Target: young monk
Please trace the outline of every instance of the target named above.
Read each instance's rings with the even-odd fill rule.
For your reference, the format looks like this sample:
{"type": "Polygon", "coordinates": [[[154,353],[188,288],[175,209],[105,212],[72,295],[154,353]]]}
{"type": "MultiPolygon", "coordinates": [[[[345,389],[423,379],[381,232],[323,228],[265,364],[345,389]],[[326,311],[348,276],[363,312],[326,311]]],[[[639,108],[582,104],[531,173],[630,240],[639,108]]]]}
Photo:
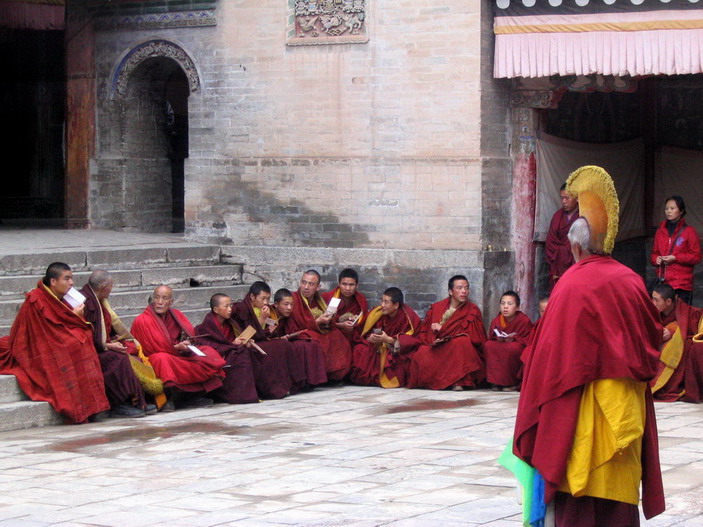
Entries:
{"type": "Polygon", "coordinates": [[[251,285],[248,293],[242,301],[233,304],[231,317],[238,327],[244,330],[250,325],[255,331],[253,339],[256,343],[267,355],[256,355],[256,366],[257,388],[262,398],[278,398],[290,393],[295,393],[297,387],[306,383],[304,361],[299,352],[291,346],[288,342],[280,340],[271,340],[275,321],[270,317],[271,311],[269,304],[271,293],[270,287],[264,281],[256,281],[251,285]],[[284,383],[288,386],[287,391],[281,394],[276,390],[272,391],[271,386],[282,386],[284,383]],[[285,376],[287,381],[282,378],[275,378],[279,374],[285,376]]]}
{"type": "Polygon", "coordinates": [[[358,274],[354,269],[346,268],[339,273],[338,280],[338,285],[334,290],[320,294],[324,300],[328,305],[333,298],[340,298],[340,303],[332,317],[331,323],[341,331],[347,338],[353,347],[358,338],[362,325],[363,318],[366,314],[368,310],[367,298],[358,290],[359,278],[358,274]]]}
{"type": "MultiPolygon", "coordinates": [[[[260,401],[257,393],[252,354],[257,352],[251,351],[237,335],[240,331],[231,320],[232,302],[229,296],[219,293],[212,296],[210,300],[211,311],[206,315],[202,323],[194,329],[196,334],[202,336],[197,340],[215,349],[225,360],[227,364],[225,368],[226,375],[222,387],[213,392],[213,396],[228,403],[234,404],[255,403],[260,401]]],[[[288,385],[282,388],[284,395],[288,389],[288,385]]]]}
{"type": "Polygon", "coordinates": [[[522,352],[529,342],[532,326],[529,317],[520,311],[520,298],[516,291],[507,291],[501,296],[500,305],[500,314],[493,319],[489,331],[489,339],[484,345],[484,355],[486,362],[486,378],[494,390],[513,391],[519,390],[522,376],[522,363],[520,359],[522,352]]]}
{"type": "Polygon", "coordinates": [[[390,287],[383,292],[381,304],[370,311],[366,319],[358,341],[353,349],[352,364],[350,375],[351,382],[358,385],[379,386],[386,388],[395,388],[404,386],[406,382],[408,361],[406,357],[397,355],[399,350],[398,338],[399,334],[414,335],[421,325],[421,318],[405,303],[402,291],[396,287],[390,287]]]}
{"type": "Polygon", "coordinates": [[[276,322],[272,337],[286,339],[292,347],[300,351],[304,359],[307,384],[304,388],[310,389],[317,385],[326,383],[328,379],[325,364],[325,357],[317,342],[311,339],[306,330],[294,333],[291,332],[288,326],[294,307],[293,295],[290,290],[283,288],[276,291],[274,298],[274,305],[270,312],[271,316],[276,322]]]}

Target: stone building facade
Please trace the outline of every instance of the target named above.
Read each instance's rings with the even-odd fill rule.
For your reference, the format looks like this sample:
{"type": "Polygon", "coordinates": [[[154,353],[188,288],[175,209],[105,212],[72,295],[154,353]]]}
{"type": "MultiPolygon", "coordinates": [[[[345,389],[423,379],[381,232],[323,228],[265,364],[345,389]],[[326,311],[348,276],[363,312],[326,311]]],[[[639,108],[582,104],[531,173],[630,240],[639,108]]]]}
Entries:
{"type": "Polygon", "coordinates": [[[88,222],[93,227],[162,232],[183,227],[189,239],[226,244],[233,260],[243,261],[251,277],[264,278],[276,286],[293,286],[302,270],[317,267],[330,285],[340,268],[350,265],[362,271],[364,291],[375,299],[384,286],[398,285],[421,311],[445,294],[447,278],[456,272],[470,276],[473,298],[488,313],[495,311],[499,293],[513,286],[511,216],[517,212],[512,199],[508,81],[492,79],[492,3],[475,0],[452,0],[407,2],[280,0],[221,0],[207,4],[171,2],[167,13],[157,13],[145,2],[140,10],[88,6],[94,41],[96,112],[95,150],[90,162],[88,222]]]}

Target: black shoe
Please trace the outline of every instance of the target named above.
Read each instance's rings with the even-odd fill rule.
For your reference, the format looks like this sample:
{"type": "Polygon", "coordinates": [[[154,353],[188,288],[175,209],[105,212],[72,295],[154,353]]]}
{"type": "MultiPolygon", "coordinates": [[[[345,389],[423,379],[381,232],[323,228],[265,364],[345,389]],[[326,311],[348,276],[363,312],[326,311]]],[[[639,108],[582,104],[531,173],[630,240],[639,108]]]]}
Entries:
{"type": "Polygon", "coordinates": [[[92,415],[88,417],[88,422],[92,423],[99,422],[103,422],[107,420],[110,416],[110,412],[108,411],[103,411],[92,415]]]}
{"type": "Polygon", "coordinates": [[[143,417],[146,415],[145,411],[135,407],[127,405],[119,405],[111,410],[111,417],[119,417],[138,418],[143,417]]]}
{"type": "Polygon", "coordinates": [[[173,401],[169,399],[162,407],[160,411],[165,413],[177,411],[175,405],[173,401]]]}
{"type": "Polygon", "coordinates": [[[157,414],[158,410],[158,408],[153,404],[147,404],[145,408],[144,409],[145,414],[148,415],[153,415],[157,414]]]}
{"type": "Polygon", "coordinates": [[[214,401],[212,399],[204,397],[197,397],[184,402],[184,407],[197,408],[210,407],[214,405],[214,401]]]}

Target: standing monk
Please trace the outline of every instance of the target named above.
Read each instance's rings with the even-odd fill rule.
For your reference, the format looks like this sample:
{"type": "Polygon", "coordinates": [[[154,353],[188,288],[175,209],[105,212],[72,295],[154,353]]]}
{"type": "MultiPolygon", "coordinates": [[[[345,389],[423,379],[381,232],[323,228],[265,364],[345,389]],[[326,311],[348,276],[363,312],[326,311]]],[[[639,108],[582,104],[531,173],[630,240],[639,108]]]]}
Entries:
{"type": "Polygon", "coordinates": [[[399,335],[414,335],[420,326],[421,320],[409,306],[405,305],[402,291],[396,287],[390,287],[383,292],[381,304],[370,311],[366,319],[358,341],[353,349],[352,366],[350,376],[351,382],[358,385],[379,386],[386,388],[395,388],[405,386],[407,379],[407,367],[408,361],[398,355],[400,347],[398,340],[399,335]]]}
{"type": "Polygon", "coordinates": [[[294,332],[305,330],[312,339],[318,342],[326,358],[326,367],[328,379],[332,381],[342,381],[350,371],[351,363],[351,347],[349,342],[342,332],[331,325],[332,315],[327,312],[327,305],[319,293],[320,285],[320,274],[314,270],[308,270],[302,275],[299,290],[293,293],[294,305],[288,324],[288,329],[294,332]]]}
{"type": "Polygon", "coordinates": [[[408,388],[424,388],[440,390],[451,387],[459,392],[465,387],[475,387],[484,380],[484,366],[479,354],[486,337],[480,310],[476,305],[469,301],[469,282],[464,275],[455,275],[448,281],[448,298],[432,305],[428,311],[417,336],[399,335],[401,353],[412,353],[409,369],[408,388]]]}
{"type": "Polygon", "coordinates": [[[132,367],[131,361],[137,358],[131,358],[131,354],[137,355],[137,343],[119,337],[113,325],[113,313],[108,302],[113,286],[113,280],[106,270],[97,270],[92,272],[86,285],[80,291],[85,297],[85,319],[92,324],[93,343],[99,358],[104,378],[106,394],[111,406],[112,416],[135,417],[145,416],[146,412],[155,413],[157,408],[153,405],[147,405],[143,388],[132,367]]]}
{"type": "Polygon", "coordinates": [[[32,400],[49,402],[55,410],[74,423],[83,423],[91,416],[110,408],[105,392],[100,362],[93,346],[93,337],[91,326],[83,317],[84,305],[73,307],[63,298],[73,286],[72,269],[64,263],[54,262],[47,268],[45,276],[38,283],[36,288],[29,292],[12,326],[10,336],[0,339],[0,373],[14,375],[25,394],[32,400]]]}
{"type": "Polygon", "coordinates": [[[520,297],[516,291],[507,291],[501,296],[500,305],[500,314],[494,318],[490,325],[488,339],[484,344],[484,356],[486,363],[486,378],[494,390],[515,391],[519,389],[522,373],[521,353],[529,342],[533,325],[528,316],[519,310],[520,304],[520,297]]]}
{"type": "Polygon", "coordinates": [[[340,303],[332,318],[332,324],[340,330],[347,338],[353,346],[359,334],[363,318],[366,314],[368,307],[366,298],[358,289],[359,278],[357,273],[354,269],[346,268],[341,271],[338,277],[338,287],[332,291],[326,292],[321,295],[324,301],[328,304],[332,298],[340,298],[340,303]]]}
{"type": "Polygon", "coordinates": [[[588,526],[629,527],[639,525],[639,488],[642,481],[644,517],[650,518],[664,511],[664,500],[658,453],[658,443],[654,407],[649,383],[656,375],[662,331],[657,312],[647,294],[641,277],[609,256],[617,233],[619,206],[614,186],[608,174],[601,167],[587,166],[577,170],[569,177],[567,190],[579,198],[581,218],[574,222],[568,235],[576,262],[557,284],[550,298],[547,311],[525,356],[526,362],[515,427],[513,453],[531,466],[522,481],[534,481],[533,496],[523,498],[523,504],[532,503],[531,517],[536,523],[543,514],[544,504],[553,509],[557,527],[588,526]]]}
{"type": "Polygon", "coordinates": [[[141,344],[156,373],[170,392],[169,400],[162,410],[171,411],[175,409],[175,405],[182,402],[188,406],[209,406],[213,404],[212,399],[202,397],[203,392],[210,392],[222,386],[222,380],[225,376],[223,368],[225,362],[216,350],[208,346],[199,346],[200,354],[191,348],[195,343],[193,326],[183,313],[173,307],[173,291],[168,285],[157,286],[152,295],[152,303],[132,323],[132,333],[141,344]]]}
{"type": "Polygon", "coordinates": [[[552,218],[547,235],[545,247],[545,258],[550,270],[550,277],[552,288],[563,274],[574,262],[567,235],[572,224],[579,217],[578,198],[568,193],[566,189],[566,183],[560,187],[560,198],[562,207],[556,211],[552,218]]]}
{"type": "Polygon", "coordinates": [[[199,338],[200,342],[215,349],[224,359],[227,365],[226,374],[222,387],[212,392],[213,396],[231,404],[255,403],[260,401],[257,392],[251,353],[242,340],[237,337],[238,329],[230,319],[232,311],[232,302],[229,296],[219,293],[212,296],[210,300],[211,311],[206,315],[202,323],[194,329],[197,335],[204,335],[199,338]]]}

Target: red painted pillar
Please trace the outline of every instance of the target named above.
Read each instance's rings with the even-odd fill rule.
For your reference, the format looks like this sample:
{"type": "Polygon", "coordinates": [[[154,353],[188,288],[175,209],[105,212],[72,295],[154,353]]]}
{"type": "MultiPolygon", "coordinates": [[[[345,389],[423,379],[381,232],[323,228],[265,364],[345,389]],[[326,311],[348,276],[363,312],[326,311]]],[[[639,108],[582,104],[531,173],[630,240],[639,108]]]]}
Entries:
{"type": "Polygon", "coordinates": [[[512,118],[513,130],[512,154],[513,176],[512,193],[512,241],[515,258],[514,285],[522,300],[522,310],[531,315],[535,307],[535,246],[533,239],[535,221],[536,193],[536,174],[535,137],[538,112],[534,108],[513,108],[512,118]]]}
{"type": "Polygon", "coordinates": [[[65,173],[65,222],[67,228],[89,228],[88,208],[90,161],[93,156],[95,139],[95,86],[94,31],[93,21],[76,13],[72,8],[72,2],[66,2],[66,28],[65,33],[66,51],[66,150],[65,173]]]}

